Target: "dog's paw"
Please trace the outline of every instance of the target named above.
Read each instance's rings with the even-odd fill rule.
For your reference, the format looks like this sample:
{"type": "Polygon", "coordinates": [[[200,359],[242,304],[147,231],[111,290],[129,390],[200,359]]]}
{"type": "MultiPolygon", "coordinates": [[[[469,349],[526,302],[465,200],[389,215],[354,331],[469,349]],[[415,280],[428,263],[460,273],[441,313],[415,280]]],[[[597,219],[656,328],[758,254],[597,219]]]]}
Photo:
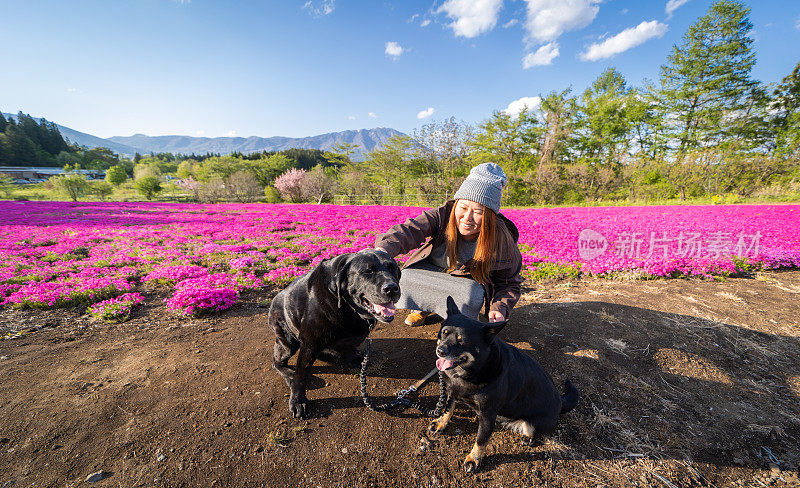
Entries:
{"type": "Polygon", "coordinates": [[[346,363],[349,367],[359,369],[361,367],[364,357],[363,355],[356,353],[350,357],[346,363]]]}
{"type": "Polygon", "coordinates": [[[482,454],[480,451],[476,452],[476,448],[473,448],[473,451],[468,454],[465,459],[463,465],[465,472],[470,473],[475,473],[481,468],[482,454]]]}
{"type": "Polygon", "coordinates": [[[464,462],[464,469],[466,473],[468,473],[472,474],[477,472],[479,468],[480,464],[479,461],[472,460],[472,459],[468,457],[464,462]]]}
{"type": "Polygon", "coordinates": [[[295,418],[301,419],[305,419],[307,417],[309,410],[308,400],[304,398],[303,399],[291,398],[289,404],[289,409],[292,414],[295,418]]]}

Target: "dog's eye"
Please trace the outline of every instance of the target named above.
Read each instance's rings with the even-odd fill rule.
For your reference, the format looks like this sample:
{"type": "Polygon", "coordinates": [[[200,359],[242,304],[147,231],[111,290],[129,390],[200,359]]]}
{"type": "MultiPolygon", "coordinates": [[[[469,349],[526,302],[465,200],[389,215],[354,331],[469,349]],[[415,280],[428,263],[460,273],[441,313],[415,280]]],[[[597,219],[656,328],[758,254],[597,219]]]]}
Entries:
{"type": "Polygon", "coordinates": [[[443,329],[442,332],[442,336],[445,336],[449,334],[450,332],[449,330],[445,329],[443,329]]]}
{"type": "Polygon", "coordinates": [[[462,337],[460,335],[456,335],[456,339],[460,344],[462,341],[462,337]]]}
{"type": "Polygon", "coordinates": [[[365,274],[371,274],[375,271],[371,268],[367,268],[363,270],[364,275],[365,274]]]}

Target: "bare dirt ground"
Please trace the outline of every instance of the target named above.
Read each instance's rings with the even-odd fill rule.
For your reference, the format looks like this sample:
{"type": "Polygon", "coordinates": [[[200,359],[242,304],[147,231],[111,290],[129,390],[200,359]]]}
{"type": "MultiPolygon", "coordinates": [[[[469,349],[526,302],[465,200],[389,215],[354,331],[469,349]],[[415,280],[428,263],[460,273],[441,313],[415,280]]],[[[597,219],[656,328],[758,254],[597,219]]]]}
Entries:
{"type": "MultiPolygon", "coordinates": [[[[93,323],[82,310],[31,311],[1,310],[0,335],[26,330],[21,337],[0,342],[0,487],[137,486],[197,487],[250,486],[413,486],[417,487],[528,486],[579,487],[800,486],[797,473],[800,456],[800,270],[716,282],[691,280],[623,281],[594,280],[530,284],[501,338],[529,352],[549,371],[558,385],[568,376],[583,393],[581,404],[562,418],[556,433],[530,448],[515,434],[499,430],[492,438],[483,470],[475,476],[464,473],[460,464],[474,441],[477,425],[472,414],[460,408],[442,436],[422,452],[418,446],[428,420],[414,412],[374,413],[365,409],[358,394],[357,371],[318,361],[310,387],[312,418],[299,422],[288,414],[285,384],[271,368],[273,334],[264,323],[272,290],[246,296],[233,309],[211,318],[189,319],[170,315],[161,303],[165,293],[152,289],[145,305],[124,325],[93,323]],[[102,469],[105,478],[92,484],[86,478],[102,469]]],[[[436,325],[413,328],[403,325],[404,312],[392,323],[375,330],[369,387],[380,402],[424,375],[432,366],[436,325]]],[[[423,390],[422,401],[433,407],[437,390],[435,383],[423,390]]]]}

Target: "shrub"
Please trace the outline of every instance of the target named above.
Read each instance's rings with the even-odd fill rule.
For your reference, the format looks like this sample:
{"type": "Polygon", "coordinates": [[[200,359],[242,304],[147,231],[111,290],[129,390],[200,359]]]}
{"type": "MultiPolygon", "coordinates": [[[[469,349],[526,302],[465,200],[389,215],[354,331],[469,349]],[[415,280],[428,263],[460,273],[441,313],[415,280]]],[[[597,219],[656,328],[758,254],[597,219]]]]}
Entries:
{"type": "Polygon", "coordinates": [[[162,190],[161,184],[157,177],[152,175],[146,175],[136,179],[134,186],[137,191],[148,200],[150,200],[158,193],[162,190]]]}
{"type": "Polygon", "coordinates": [[[127,293],[117,297],[96,303],[88,308],[88,312],[95,318],[108,322],[113,322],[120,323],[128,320],[133,307],[144,301],[144,297],[138,293],[127,293]]]}
{"type": "Polygon", "coordinates": [[[279,193],[274,186],[267,186],[264,191],[265,195],[265,201],[268,203],[277,203],[281,202],[281,198],[279,193]]]}

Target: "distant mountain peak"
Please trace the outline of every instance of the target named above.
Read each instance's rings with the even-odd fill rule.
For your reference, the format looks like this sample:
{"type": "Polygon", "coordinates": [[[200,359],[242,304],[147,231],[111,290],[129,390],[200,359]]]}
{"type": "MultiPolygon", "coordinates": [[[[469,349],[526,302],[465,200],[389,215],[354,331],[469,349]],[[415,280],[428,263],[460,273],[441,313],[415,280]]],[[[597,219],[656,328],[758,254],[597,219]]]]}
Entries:
{"type": "Polygon", "coordinates": [[[265,151],[279,151],[294,148],[328,150],[340,143],[347,143],[356,145],[354,157],[359,160],[364,154],[382,146],[390,137],[404,134],[392,128],[379,127],[326,133],[308,137],[298,138],[280,136],[266,137],[251,136],[247,137],[197,137],[181,135],[165,136],[149,136],[142,134],[137,134],[127,137],[117,135],[106,140],[134,148],[139,152],[145,153],[154,152],[165,152],[189,154],[204,154],[208,152],[226,154],[234,152],[249,153],[265,151]]]}
{"type": "MultiPolygon", "coordinates": [[[[121,155],[132,156],[136,153],[165,152],[188,154],[199,154],[212,153],[229,154],[233,152],[249,153],[267,151],[280,151],[293,148],[329,150],[338,144],[346,143],[355,145],[354,160],[362,160],[365,154],[382,146],[393,136],[405,134],[392,128],[380,127],[332,132],[306,137],[296,138],[281,136],[264,137],[250,136],[199,137],[183,135],[151,136],[139,133],[129,136],[117,136],[102,138],[55,123],[63,137],[73,143],[91,148],[106,147],[121,155]]],[[[16,114],[2,113],[7,118],[16,118],[16,114]]]]}

